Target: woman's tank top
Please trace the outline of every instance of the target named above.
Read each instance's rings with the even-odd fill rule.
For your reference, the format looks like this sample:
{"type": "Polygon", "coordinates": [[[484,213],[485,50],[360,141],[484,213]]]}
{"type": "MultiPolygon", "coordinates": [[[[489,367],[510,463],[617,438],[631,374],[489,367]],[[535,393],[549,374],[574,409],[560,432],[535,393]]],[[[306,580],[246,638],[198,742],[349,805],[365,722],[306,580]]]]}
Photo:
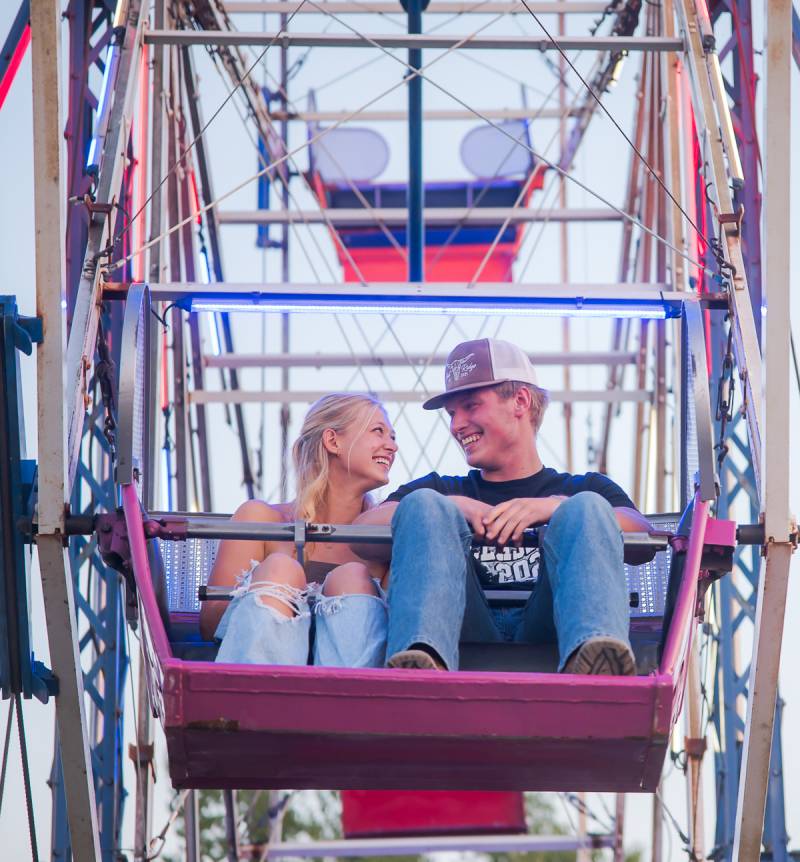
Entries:
{"type": "Polygon", "coordinates": [[[306,576],[308,582],[316,582],[321,583],[329,572],[342,563],[332,563],[309,560],[305,562],[304,569],[306,576]]]}

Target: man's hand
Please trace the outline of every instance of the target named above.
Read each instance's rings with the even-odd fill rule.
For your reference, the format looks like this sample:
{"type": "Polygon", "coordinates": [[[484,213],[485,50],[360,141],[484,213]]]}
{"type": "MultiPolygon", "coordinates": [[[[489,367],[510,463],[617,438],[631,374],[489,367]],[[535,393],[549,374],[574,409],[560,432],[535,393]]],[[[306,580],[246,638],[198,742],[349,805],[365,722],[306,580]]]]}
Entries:
{"type": "Polygon", "coordinates": [[[552,496],[543,498],[517,498],[503,502],[490,509],[483,517],[484,535],[487,540],[502,546],[509,544],[520,545],[525,528],[538,524],[547,523],[566,496],[552,496]]]}
{"type": "Polygon", "coordinates": [[[457,495],[452,495],[448,498],[455,503],[470,526],[476,539],[483,539],[485,535],[484,517],[491,511],[491,507],[487,503],[468,497],[457,495]]]}

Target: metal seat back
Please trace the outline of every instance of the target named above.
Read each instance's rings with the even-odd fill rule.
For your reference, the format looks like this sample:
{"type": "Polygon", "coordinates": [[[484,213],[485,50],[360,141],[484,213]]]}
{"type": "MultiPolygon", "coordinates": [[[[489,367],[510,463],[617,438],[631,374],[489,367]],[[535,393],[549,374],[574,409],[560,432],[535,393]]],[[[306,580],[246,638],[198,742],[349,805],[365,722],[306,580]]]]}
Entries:
{"type": "MultiPolygon", "coordinates": [[[[170,613],[199,613],[198,589],[207,583],[216,557],[218,540],[206,539],[190,539],[185,541],[165,541],[160,543],[166,581],[168,609],[170,613]]],[[[630,612],[632,619],[649,618],[659,618],[663,616],[671,561],[671,549],[658,553],[652,561],[638,566],[625,566],[628,590],[632,598],[630,612]]],[[[679,517],[676,513],[648,516],[654,527],[661,530],[675,530],[679,517]]]]}

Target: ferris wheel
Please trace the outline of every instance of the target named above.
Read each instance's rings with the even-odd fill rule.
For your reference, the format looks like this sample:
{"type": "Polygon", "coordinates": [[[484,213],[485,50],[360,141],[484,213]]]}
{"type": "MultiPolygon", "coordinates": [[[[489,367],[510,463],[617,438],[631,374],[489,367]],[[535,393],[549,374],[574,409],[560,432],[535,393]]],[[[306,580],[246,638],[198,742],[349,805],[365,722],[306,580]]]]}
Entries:
{"type": "MultiPolygon", "coordinates": [[[[439,849],[483,852],[600,851],[625,858],[625,793],[653,793],[654,823],[663,820],[661,782],[669,762],[686,774],[687,830],[680,836],[691,859],[788,859],[781,768],[779,670],[790,562],[799,536],[790,509],[790,196],[791,62],[798,62],[799,25],[790,0],[769,0],[764,19],[764,56],[758,61],[749,0],[647,2],[301,0],[72,0],[22,2],[0,60],[0,109],[30,44],[33,86],[37,317],[24,317],[14,296],[2,296],[2,366],[0,685],[18,725],[33,856],[37,850],[22,700],[56,701],[52,858],[115,859],[121,855],[124,796],[135,796],[134,859],[156,858],[180,808],[189,860],[200,858],[197,793],[223,790],[228,858],[421,854],[439,849]],[[401,442],[392,483],[457,468],[446,419],[419,409],[440,387],[448,352],[458,341],[514,340],[537,368],[553,406],[539,445],[566,472],[621,473],[650,530],[626,533],[625,584],[634,675],[561,674],[554,650],[525,643],[463,643],[458,671],[215,662],[220,643],[201,626],[202,609],[236,598],[212,576],[220,542],[282,542],[301,564],[310,546],[393,543],[391,527],[290,519],[269,523],[229,517],[242,500],[293,498],[292,442],[304,407],[331,391],[366,392],[383,403],[401,442]],[[280,822],[295,790],[341,790],[343,840],[309,843],[281,839],[280,822]],[[535,835],[525,826],[523,791],[555,792],[580,814],[575,835],[535,835]],[[269,841],[257,844],[242,833],[235,794],[242,789],[269,792],[269,841]],[[37,460],[26,460],[20,368],[36,351],[37,460]],[[39,563],[51,668],[33,658],[30,553],[39,563]],[[165,744],[174,809],[160,834],[153,799],[155,737],[165,744]],[[596,832],[585,794],[614,794],[614,811],[596,832]],[[757,138],[756,66],[770,132],[757,138]],[[135,706],[130,752],[124,750],[126,698],[135,706]],[[715,799],[702,799],[703,774],[715,775],[715,799]],[[703,832],[710,810],[716,825],[713,848],[703,832]],[[134,763],[134,787],[123,778],[127,754],[134,763]]],[[[492,561],[513,577],[515,555],[501,547],[492,561]]],[[[527,531],[523,544],[539,548],[547,527],[527,531]]]]}

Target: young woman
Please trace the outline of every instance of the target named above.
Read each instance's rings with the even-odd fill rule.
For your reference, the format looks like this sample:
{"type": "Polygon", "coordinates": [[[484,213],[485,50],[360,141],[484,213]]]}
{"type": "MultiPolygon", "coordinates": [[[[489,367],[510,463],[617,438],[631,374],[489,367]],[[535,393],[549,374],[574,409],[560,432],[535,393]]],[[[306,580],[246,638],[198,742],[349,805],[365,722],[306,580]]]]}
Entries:
{"type": "MultiPolygon", "coordinates": [[[[204,601],[201,612],[201,633],[222,640],[216,661],[233,663],[298,664],[356,667],[384,666],[387,614],[382,588],[389,572],[385,564],[361,561],[346,544],[320,543],[306,545],[304,567],[298,563],[293,543],[228,539],[221,542],[208,584],[234,587],[234,597],[226,608],[222,602],[204,601]],[[313,653],[308,653],[314,613],[313,653]]],[[[307,522],[348,524],[372,505],[368,492],[386,484],[397,449],[394,432],[382,405],[369,395],[332,393],[318,400],[309,410],[293,449],[297,491],[295,501],[271,505],[257,500],[242,504],[233,516],[236,521],[291,522],[300,519],[307,522]]]]}

